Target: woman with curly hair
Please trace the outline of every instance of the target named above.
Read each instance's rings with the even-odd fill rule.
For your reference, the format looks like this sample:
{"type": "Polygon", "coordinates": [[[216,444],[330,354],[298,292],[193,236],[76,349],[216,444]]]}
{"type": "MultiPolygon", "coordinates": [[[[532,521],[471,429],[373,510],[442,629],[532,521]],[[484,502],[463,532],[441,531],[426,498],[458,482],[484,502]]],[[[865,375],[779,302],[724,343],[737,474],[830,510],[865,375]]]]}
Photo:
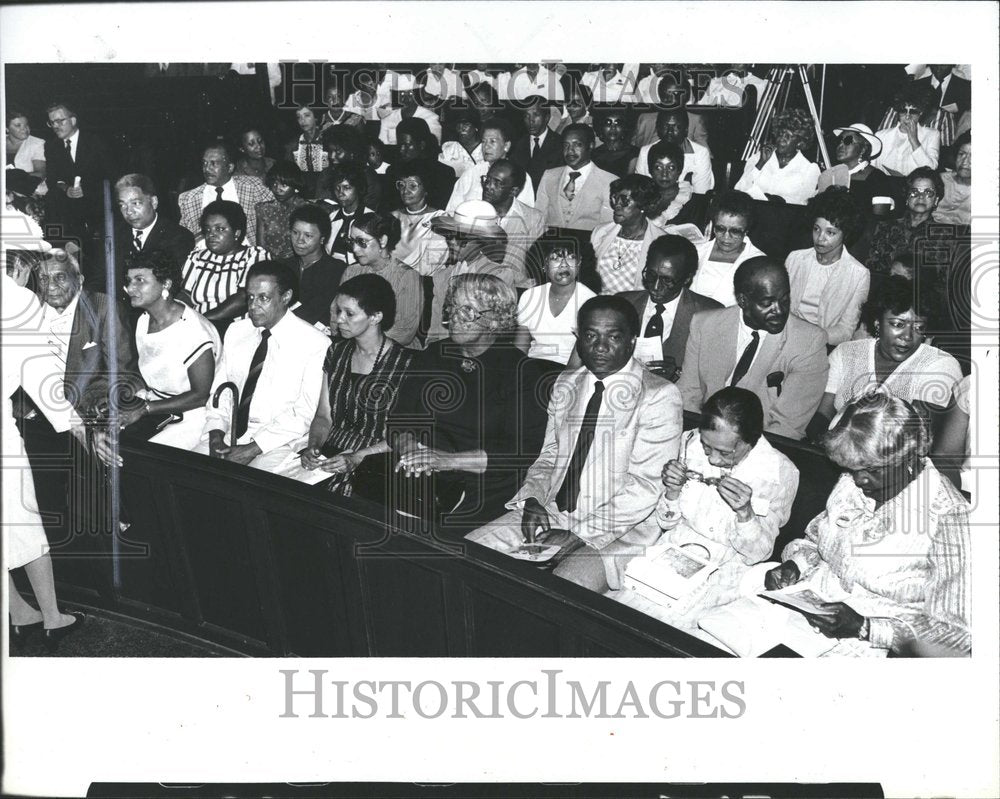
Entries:
{"type": "Polygon", "coordinates": [[[940,134],[938,130],[919,124],[920,118],[937,105],[937,96],[930,86],[910,84],[899,91],[893,99],[893,108],[898,116],[898,123],[893,127],[885,128],[875,132],[883,145],[881,154],[872,161],[873,165],[890,175],[901,177],[907,175],[919,167],[937,168],[940,148],[940,134]]]}
{"type": "Polygon", "coordinates": [[[890,272],[893,262],[901,255],[914,256],[920,254],[917,240],[928,236],[928,227],[938,221],[935,212],[945,191],[945,186],[941,175],[930,167],[918,167],[906,177],[905,210],[900,218],[880,221],[874,226],[865,265],[874,273],[885,274],[890,272]]]}
{"type": "Polygon", "coordinates": [[[659,197],[650,210],[648,216],[657,226],[664,227],[669,223],[676,221],[694,193],[692,183],[687,180],[680,180],[684,166],[684,153],[681,145],[662,140],[650,146],[646,156],[648,171],[658,189],[659,197]]]}
{"type": "Polygon", "coordinates": [[[792,108],[775,116],[772,123],[769,142],[747,160],[743,175],[734,188],[747,193],[755,199],[803,206],[815,193],[820,172],[818,166],[803,155],[802,151],[812,146],[815,141],[815,132],[811,116],[805,110],[792,108]]]}
{"type": "MultiPolygon", "coordinates": [[[[544,370],[508,341],[516,323],[517,294],[514,289],[493,274],[469,273],[456,277],[449,286],[444,307],[450,338],[432,343],[414,358],[408,375],[401,387],[390,435],[395,470],[413,494],[419,494],[421,484],[413,482],[416,478],[429,478],[437,513],[460,510],[464,519],[495,519],[519,487],[519,475],[537,458],[544,435],[548,397],[539,384],[544,370]]],[[[403,511],[424,516],[423,509],[410,508],[403,511]]]]}
{"type": "Polygon", "coordinates": [[[833,347],[851,338],[858,324],[863,303],[867,300],[870,283],[870,272],[846,250],[845,244],[853,243],[864,227],[863,212],[845,188],[831,187],[810,201],[808,209],[812,225],[813,248],[791,251],[785,262],[791,288],[790,313],[827,331],[828,345],[833,347]]]}
{"type": "Polygon", "coordinates": [[[828,458],[844,471],[827,500],[825,510],[806,526],[804,537],[791,541],[782,552],[782,563],[767,573],[763,584],[769,591],[803,583],[828,600],[821,615],[808,614],[808,623],[828,637],[866,641],[874,654],[908,654],[916,641],[943,653],[968,655],[971,651],[970,589],[971,575],[971,548],[968,504],[951,482],[941,476],[928,457],[932,437],[925,419],[908,402],[878,391],[852,402],[822,443],[828,458]]]}
{"type": "Polygon", "coordinates": [[[623,291],[642,290],[641,272],[646,260],[646,254],[652,241],[666,231],[652,222],[648,217],[660,197],[660,191],[652,178],[640,175],[628,175],[610,183],[610,200],[614,221],[600,225],[593,230],[590,238],[601,283],[601,294],[613,294],[623,291]]]}
{"type": "Polygon", "coordinates": [[[933,288],[923,284],[917,292],[912,282],[898,275],[887,279],[883,287],[865,306],[865,322],[875,337],[846,341],[835,348],[829,358],[830,365],[825,392],[816,413],[807,428],[807,437],[814,442],[836,421],[845,406],[870,391],[877,389],[909,402],[927,415],[933,410],[941,411],[948,406],[955,387],[962,377],[960,366],[954,357],[928,343],[927,331],[942,309],[942,296],[933,288]]]}

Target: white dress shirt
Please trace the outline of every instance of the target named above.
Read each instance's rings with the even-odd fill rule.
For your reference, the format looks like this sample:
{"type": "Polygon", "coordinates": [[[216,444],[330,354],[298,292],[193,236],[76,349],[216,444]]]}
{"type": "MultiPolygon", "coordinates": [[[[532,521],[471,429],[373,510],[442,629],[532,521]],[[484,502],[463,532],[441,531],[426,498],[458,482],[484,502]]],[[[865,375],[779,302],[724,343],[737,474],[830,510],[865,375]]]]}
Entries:
{"type": "Polygon", "coordinates": [[[738,317],[738,331],[734,367],[726,378],[725,385],[729,385],[739,361],[747,347],[751,342],[753,332],[759,333],[759,338],[758,345],[753,358],[747,368],[747,374],[752,368],[754,363],[759,356],[768,333],[766,330],[762,329],[755,331],[746,324],[741,313],[738,317]]]}
{"type": "Polygon", "coordinates": [[[581,79],[581,85],[590,89],[595,103],[617,103],[621,102],[632,103],[637,102],[634,90],[636,80],[618,70],[610,79],[605,79],[601,71],[597,71],[585,73],[581,79]]]}
{"type": "Polygon", "coordinates": [[[497,77],[498,99],[503,100],[524,100],[533,95],[540,95],[547,99],[561,102],[565,100],[565,95],[558,73],[550,70],[543,65],[539,65],[538,72],[533,80],[529,75],[524,67],[511,74],[504,73],[497,77]]]}
{"type": "Polygon", "coordinates": [[[460,73],[445,67],[440,78],[427,69],[424,90],[428,94],[443,98],[462,97],[464,93],[460,73]]]}
{"type": "MultiPolygon", "coordinates": [[[[40,387],[37,393],[44,403],[40,408],[56,432],[66,432],[73,426],[80,426],[82,422],[71,402],[64,396],[63,385],[66,373],[68,351],[80,295],[79,292],[61,312],[46,303],[42,303],[42,314],[38,332],[45,337],[45,346],[38,349],[37,356],[26,361],[23,368],[21,381],[23,385],[40,387]]],[[[84,348],[101,345],[96,342],[84,342],[84,348]]]]}
{"type": "Polygon", "coordinates": [[[663,318],[663,330],[659,337],[646,338],[644,334],[647,326],[656,313],[655,302],[649,297],[640,325],[639,332],[633,357],[645,364],[655,361],[663,361],[662,343],[670,336],[681,294],[673,300],[664,304],[663,318]]]}
{"type": "MultiPolygon", "coordinates": [[[[455,184],[452,194],[446,207],[446,211],[451,215],[460,204],[469,200],[483,200],[481,179],[487,174],[492,164],[486,161],[482,161],[467,168],[458,179],[455,184]]],[[[519,201],[531,207],[535,206],[535,191],[531,177],[526,174],[525,185],[517,197],[519,201]]]]}
{"type": "MultiPolygon", "coordinates": [[[[221,186],[223,190],[221,199],[225,201],[230,201],[239,204],[239,200],[234,181],[231,179],[221,186]]],[[[203,189],[202,208],[204,209],[210,203],[220,199],[217,194],[217,187],[205,183],[203,189]]]]}
{"type": "MultiPolygon", "coordinates": [[[[248,429],[237,443],[241,445],[254,441],[265,454],[307,434],[317,407],[323,376],[322,365],[331,340],[294,314],[287,312],[272,328],[267,352],[250,405],[248,429]]],[[[226,333],[212,393],[225,382],[232,381],[243,391],[253,356],[261,340],[262,328],[255,327],[248,318],[232,323],[226,333]]],[[[227,443],[232,414],[232,392],[221,394],[219,408],[208,407],[203,442],[213,430],[224,430],[227,443]]]]}
{"type": "Polygon", "coordinates": [[[936,169],[938,164],[940,145],[940,132],[935,129],[917,125],[917,137],[920,145],[914,150],[907,136],[897,127],[879,130],[876,134],[884,146],[879,156],[871,161],[872,165],[886,172],[890,169],[905,176],[918,167],[925,166],[936,169]]]}

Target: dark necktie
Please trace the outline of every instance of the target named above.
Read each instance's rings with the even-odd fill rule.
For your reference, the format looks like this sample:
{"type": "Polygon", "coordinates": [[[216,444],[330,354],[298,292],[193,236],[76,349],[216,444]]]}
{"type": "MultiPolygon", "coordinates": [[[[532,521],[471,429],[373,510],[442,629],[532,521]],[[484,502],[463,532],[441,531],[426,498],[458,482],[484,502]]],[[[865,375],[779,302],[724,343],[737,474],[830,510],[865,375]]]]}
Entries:
{"type": "Polygon", "coordinates": [[[596,381],[592,395],[587,405],[571,459],[562,484],[556,496],[556,504],[560,511],[571,513],[575,510],[580,488],[580,477],[595,436],[595,429],[601,407],[604,388],[603,382],[596,381]]]}
{"type": "Polygon", "coordinates": [[[68,138],[65,142],[65,147],[67,154],[71,161],[75,162],[73,158],[72,147],[71,141],[68,138]]]}
{"type": "Polygon", "coordinates": [[[253,354],[237,412],[236,439],[242,437],[248,429],[249,411],[253,396],[268,350],[268,340],[271,334],[270,330],[264,329],[261,333],[261,341],[253,354]]]}
{"type": "Polygon", "coordinates": [[[563,193],[567,200],[571,201],[575,198],[576,180],[580,177],[581,173],[577,171],[571,171],[569,174],[569,179],[563,190],[563,193]]]}
{"type": "Polygon", "coordinates": [[[736,386],[740,380],[744,377],[749,369],[758,348],[760,336],[758,331],[754,330],[751,335],[751,341],[746,347],[736,366],[729,384],[731,386],[736,386]]]}
{"type": "Polygon", "coordinates": [[[141,252],[142,248],[142,244],[143,230],[136,230],[134,233],[133,243],[133,247],[136,252],[141,252]]]}
{"type": "Polygon", "coordinates": [[[538,136],[534,136],[533,139],[533,147],[531,157],[534,158],[540,148],[540,140],[538,136]]]}
{"type": "Polygon", "coordinates": [[[217,197],[215,198],[220,202],[223,198],[223,189],[221,186],[217,186],[215,189],[217,197]]]}
{"type": "Polygon", "coordinates": [[[665,309],[665,305],[661,303],[655,303],[655,313],[650,319],[645,329],[644,334],[644,338],[662,337],[664,327],[663,320],[663,313],[665,309]]]}

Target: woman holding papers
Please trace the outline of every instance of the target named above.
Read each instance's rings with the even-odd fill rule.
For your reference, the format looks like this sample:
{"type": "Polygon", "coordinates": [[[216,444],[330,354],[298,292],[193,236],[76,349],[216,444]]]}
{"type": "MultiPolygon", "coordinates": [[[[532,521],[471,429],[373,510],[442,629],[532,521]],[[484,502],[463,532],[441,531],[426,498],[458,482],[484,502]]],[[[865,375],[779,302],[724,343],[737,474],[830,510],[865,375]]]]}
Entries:
{"type": "Polygon", "coordinates": [[[646,559],[672,547],[706,561],[706,579],[683,596],[676,596],[670,607],[681,625],[695,626],[701,613],[736,598],[741,579],[749,567],[769,558],[780,527],[787,522],[799,483],[799,471],[786,456],[774,449],[763,436],[763,410],[757,395],[743,388],[725,387],[709,398],[703,407],[700,427],[683,435],[680,457],[665,464],[662,477],[665,488],[654,514],[664,533],[646,559]]]}
{"type": "Polygon", "coordinates": [[[965,654],[971,653],[970,593],[971,558],[968,503],[948,479],[943,478],[927,457],[931,441],[925,420],[909,403],[881,392],[865,396],[848,406],[838,424],[823,438],[827,456],[845,470],[828,499],[826,510],[806,526],[805,537],[788,543],[782,555],[783,563],[766,574],[765,587],[771,591],[802,582],[824,598],[843,600],[825,603],[822,614],[806,615],[811,625],[829,637],[862,639],[876,650],[910,651],[914,641],[941,651],[965,654]]]}

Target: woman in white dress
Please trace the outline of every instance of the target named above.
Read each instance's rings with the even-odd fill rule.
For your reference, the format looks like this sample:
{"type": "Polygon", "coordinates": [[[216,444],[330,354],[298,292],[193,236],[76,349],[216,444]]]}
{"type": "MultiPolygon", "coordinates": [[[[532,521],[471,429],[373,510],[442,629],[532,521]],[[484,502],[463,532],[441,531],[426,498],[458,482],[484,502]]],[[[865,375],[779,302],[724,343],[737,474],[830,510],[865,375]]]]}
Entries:
{"type": "MultiPolygon", "coordinates": [[[[47,538],[38,512],[33,480],[20,435],[14,420],[10,397],[20,385],[23,364],[47,346],[45,334],[40,332],[41,308],[34,294],[14,281],[5,271],[0,272],[4,350],[2,361],[2,378],[3,516],[3,538],[7,543],[7,570],[24,567],[39,609],[28,604],[19,593],[12,576],[8,575],[9,589],[10,641],[19,645],[32,633],[41,630],[47,648],[54,649],[62,638],[83,626],[85,615],[81,613],[64,613],[59,610],[47,538]]],[[[24,389],[34,400],[40,386],[24,385],[24,389]]]]}
{"type": "Polygon", "coordinates": [[[575,351],[577,311],[581,305],[595,294],[579,281],[581,258],[563,245],[554,245],[547,255],[544,268],[548,282],[528,289],[520,297],[517,309],[518,328],[515,338],[515,345],[531,357],[566,364],[575,351]]]}
{"type": "Polygon", "coordinates": [[[181,421],[169,424],[152,438],[152,442],[187,449],[193,448],[199,442],[205,421],[206,406],[214,377],[217,359],[221,349],[220,337],[214,325],[197,312],[174,298],[181,285],[180,273],[172,259],[165,253],[156,250],[142,254],[129,264],[126,279],[126,290],[133,308],[144,310],[137,323],[136,340],[140,371],[147,386],[143,406],[124,415],[120,420],[125,426],[148,414],[170,414],[182,417],[181,421]]]}

